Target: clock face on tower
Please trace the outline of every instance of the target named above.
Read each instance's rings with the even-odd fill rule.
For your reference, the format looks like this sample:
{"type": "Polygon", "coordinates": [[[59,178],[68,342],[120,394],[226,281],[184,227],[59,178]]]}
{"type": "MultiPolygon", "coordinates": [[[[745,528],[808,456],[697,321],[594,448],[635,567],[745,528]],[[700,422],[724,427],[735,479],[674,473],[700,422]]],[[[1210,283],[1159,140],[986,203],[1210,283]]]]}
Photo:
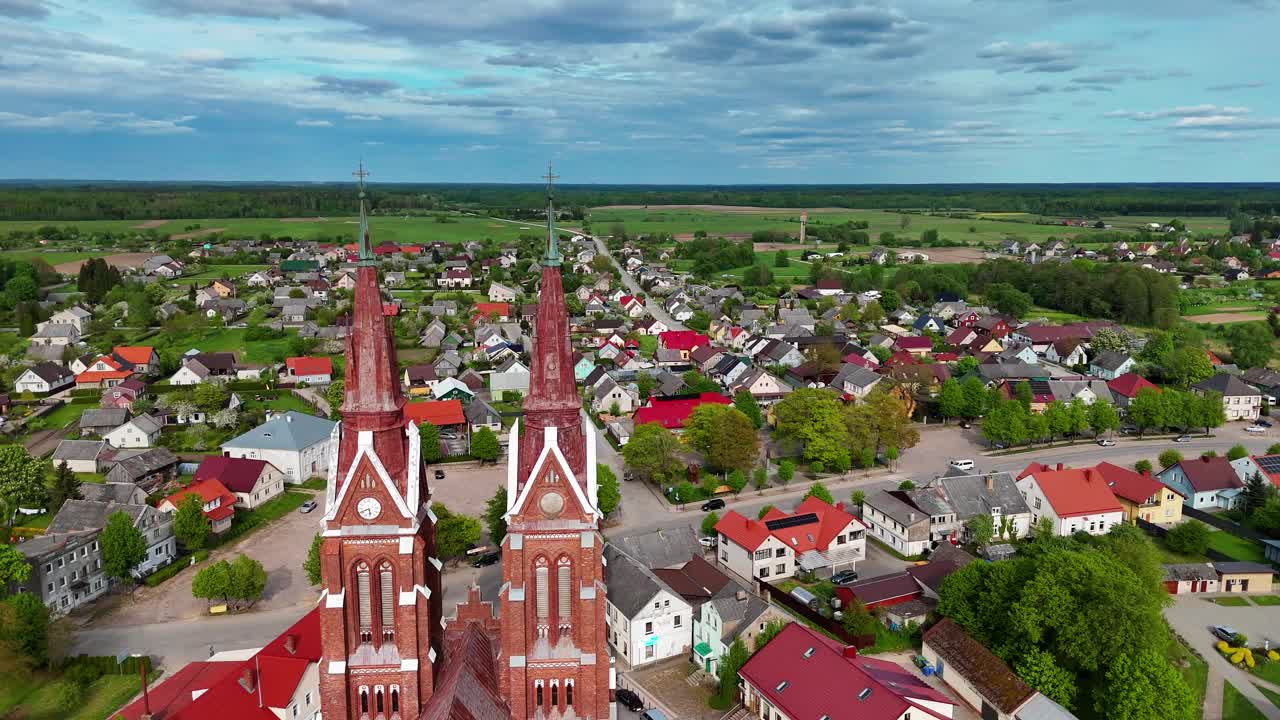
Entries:
{"type": "Polygon", "coordinates": [[[357,511],[359,516],[365,520],[372,520],[380,514],[381,508],[380,503],[376,498],[370,497],[365,497],[357,503],[357,511]]]}

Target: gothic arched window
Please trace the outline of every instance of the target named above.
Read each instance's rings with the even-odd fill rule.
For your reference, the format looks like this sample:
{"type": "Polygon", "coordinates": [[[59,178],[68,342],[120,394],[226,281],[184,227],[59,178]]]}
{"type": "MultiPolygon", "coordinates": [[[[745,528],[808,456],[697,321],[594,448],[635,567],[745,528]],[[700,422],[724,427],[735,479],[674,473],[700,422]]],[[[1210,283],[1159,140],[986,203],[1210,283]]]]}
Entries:
{"type": "Polygon", "coordinates": [[[395,627],[394,616],[394,589],[391,565],[386,561],[382,561],[379,570],[382,636],[384,640],[393,640],[395,627]]]}
{"type": "Polygon", "coordinates": [[[549,616],[549,590],[548,586],[549,574],[546,558],[537,558],[534,572],[535,582],[536,617],[541,621],[545,621],[549,616]]]}
{"type": "Polygon", "coordinates": [[[573,693],[574,684],[572,679],[567,679],[565,682],[565,697],[566,706],[572,706],[574,702],[573,693]]]}
{"type": "Polygon", "coordinates": [[[561,623],[567,623],[571,615],[571,567],[569,559],[562,556],[557,563],[557,580],[558,600],[557,604],[558,616],[561,623]]]}
{"type": "Polygon", "coordinates": [[[538,680],[535,684],[535,706],[542,706],[544,702],[544,687],[542,681],[538,680]]]}
{"type": "Polygon", "coordinates": [[[370,582],[370,569],[366,563],[362,562],[357,566],[356,575],[356,586],[359,630],[361,642],[370,642],[372,637],[371,591],[370,582]]]}

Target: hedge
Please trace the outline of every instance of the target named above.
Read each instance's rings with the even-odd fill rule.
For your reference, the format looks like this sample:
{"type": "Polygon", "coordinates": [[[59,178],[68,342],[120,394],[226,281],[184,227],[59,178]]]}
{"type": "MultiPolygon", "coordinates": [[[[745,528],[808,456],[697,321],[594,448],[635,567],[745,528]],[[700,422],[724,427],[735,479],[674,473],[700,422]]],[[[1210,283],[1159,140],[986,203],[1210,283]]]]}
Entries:
{"type": "Polygon", "coordinates": [[[69,671],[74,667],[83,667],[90,668],[100,676],[110,674],[139,674],[139,664],[143,662],[148,673],[154,669],[154,663],[150,656],[146,655],[138,657],[132,656],[127,657],[123,663],[117,664],[115,656],[94,656],[82,654],[77,656],[69,656],[64,659],[61,665],[61,669],[64,673],[69,671]]]}
{"type": "Polygon", "coordinates": [[[69,391],[69,397],[91,397],[100,399],[103,393],[103,390],[99,388],[77,388],[69,391]]]}
{"type": "Polygon", "coordinates": [[[145,577],[142,582],[149,587],[155,587],[180,573],[192,565],[190,558],[194,557],[196,565],[208,558],[208,551],[201,550],[189,555],[179,555],[172,563],[145,577]]]}

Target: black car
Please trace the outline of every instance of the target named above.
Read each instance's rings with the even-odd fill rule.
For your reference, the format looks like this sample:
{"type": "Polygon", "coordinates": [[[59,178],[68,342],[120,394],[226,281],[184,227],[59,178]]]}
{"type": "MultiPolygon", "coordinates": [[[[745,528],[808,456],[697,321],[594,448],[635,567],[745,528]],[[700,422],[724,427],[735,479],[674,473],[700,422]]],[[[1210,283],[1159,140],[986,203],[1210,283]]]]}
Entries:
{"type": "Polygon", "coordinates": [[[701,507],[704,512],[726,508],[725,501],[719,498],[714,498],[704,503],[701,507]]]}
{"type": "Polygon", "coordinates": [[[493,551],[479,555],[473,560],[472,565],[477,568],[492,565],[500,561],[501,557],[500,551],[493,551]]]}
{"type": "Polygon", "coordinates": [[[437,480],[441,480],[445,478],[445,472],[437,468],[434,472],[434,478],[437,480]]]}
{"type": "Polygon", "coordinates": [[[831,582],[836,585],[842,585],[856,581],[859,577],[858,572],[851,570],[846,570],[834,574],[831,579],[831,582]]]}
{"type": "Polygon", "coordinates": [[[1260,426],[1267,427],[1272,427],[1272,423],[1266,419],[1260,418],[1254,422],[1255,424],[1260,426]]]}
{"type": "Polygon", "coordinates": [[[633,691],[626,689],[615,689],[615,701],[627,709],[633,712],[639,712],[643,707],[643,703],[640,697],[633,691]]]}

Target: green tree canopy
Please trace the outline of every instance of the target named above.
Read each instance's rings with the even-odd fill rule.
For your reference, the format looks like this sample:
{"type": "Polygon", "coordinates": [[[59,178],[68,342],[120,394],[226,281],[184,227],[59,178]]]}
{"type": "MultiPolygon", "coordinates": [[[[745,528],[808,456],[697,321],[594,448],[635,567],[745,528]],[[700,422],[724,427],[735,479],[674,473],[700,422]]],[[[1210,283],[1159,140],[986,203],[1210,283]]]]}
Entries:
{"type": "Polygon", "coordinates": [[[144,536],[134,525],[132,519],[123,512],[118,511],[108,516],[106,524],[100,535],[104,570],[109,576],[124,581],[131,577],[130,570],[144,559],[146,554],[146,545],[144,536]]]}
{"type": "Polygon", "coordinates": [[[508,499],[507,489],[505,485],[500,483],[493,496],[487,501],[483,519],[489,531],[490,541],[500,546],[507,531],[507,524],[504,518],[507,509],[508,499]]]}
{"type": "Polygon", "coordinates": [[[320,552],[323,542],[323,537],[317,533],[313,538],[310,544],[307,555],[303,563],[303,568],[308,580],[311,585],[318,585],[322,579],[322,569],[320,556],[320,552]]]}
{"type": "Polygon", "coordinates": [[[679,456],[681,449],[679,440],[670,432],[656,423],[646,423],[635,427],[628,443],[622,447],[622,454],[627,468],[642,480],[662,485],[673,484],[684,476],[685,468],[679,456]]]}
{"type": "Polygon", "coordinates": [[[49,501],[46,509],[52,514],[56,514],[66,500],[73,499],[83,499],[81,488],[81,482],[64,459],[57,467],[49,488],[49,501]]]}
{"type": "Polygon", "coordinates": [[[834,499],[830,492],[822,482],[816,481],[811,485],[802,498],[802,500],[811,497],[817,498],[828,504],[834,504],[834,499]]]}
{"type": "Polygon", "coordinates": [[[473,457],[485,462],[495,462],[500,454],[500,444],[496,435],[490,428],[482,427],[472,433],[470,450],[473,457]]]}
{"type": "Polygon", "coordinates": [[[197,550],[204,547],[210,528],[209,522],[203,511],[203,502],[200,496],[194,492],[184,496],[178,503],[174,516],[173,525],[173,531],[177,540],[188,550],[197,550]]]}
{"type": "Polygon", "coordinates": [[[435,530],[438,554],[442,558],[451,558],[461,556],[479,541],[481,534],[481,526],[478,519],[465,515],[452,513],[446,506],[439,502],[433,502],[431,508],[437,519],[435,530]]]}
{"type": "Polygon", "coordinates": [[[438,427],[429,422],[422,422],[418,427],[421,455],[425,463],[438,462],[443,456],[438,427]]]}
{"type": "Polygon", "coordinates": [[[47,503],[47,492],[45,466],[43,462],[30,456],[22,445],[17,444],[0,445],[0,497],[6,505],[8,514],[5,520],[15,512],[18,507],[33,508],[45,507],[47,503]]]}
{"type": "Polygon", "coordinates": [[[1266,367],[1275,354],[1275,339],[1269,327],[1264,322],[1250,322],[1229,325],[1227,330],[1226,338],[1232,361],[1241,368],[1249,368],[1266,367]]]}
{"type": "Polygon", "coordinates": [[[607,517],[616,509],[621,499],[621,493],[618,479],[611,467],[602,463],[597,463],[597,500],[600,512],[607,517]]]}
{"type": "Polygon", "coordinates": [[[751,422],[755,429],[759,429],[763,426],[764,420],[763,413],[758,403],[748,390],[741,390],[734,394],[733,406],[743,413],[751,422]]]}
{"type": "Polygon", "coordinates": [[[758,439],[755,428],[750,419],[734,406],[707,403],[697,407],[686,420],[684,426],[684,439],[694,448],[702,453],[711,467],[718,470],[747,470],[758,461],[758,439]]]}

